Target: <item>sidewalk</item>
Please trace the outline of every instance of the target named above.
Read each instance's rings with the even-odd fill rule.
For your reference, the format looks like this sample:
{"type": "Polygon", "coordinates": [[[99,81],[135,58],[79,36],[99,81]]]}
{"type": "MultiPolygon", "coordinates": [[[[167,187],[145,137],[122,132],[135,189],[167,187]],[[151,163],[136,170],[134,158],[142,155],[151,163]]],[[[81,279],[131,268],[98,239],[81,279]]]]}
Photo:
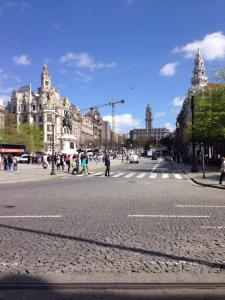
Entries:
{"type": "Polygon", "coordinates": [[[191,165],[189,164],[179,163],[174,162],[174,163],[176,167],[181,169],[184,173],[186,173],[191,180],[195,183],[204,186],[213,188],[224,189],[225,191],[225,182],[223,182],[223,185],[220,185],[219,183],[220,169],[216,167],[208,166],[205,167],[205,180],[203,177],[202,167],[203,166],[199,165],[197,167],[199,171],[198,173],[192,173],[191,170],[191,165]]]}
{"type": "MultiPolygon", "coordinates": [[[[51,171],[51,164],[49,168],[50,169],[43,169],[41,165],[33,164],[28,165],[26,164],[19,164],[18,167],[18,172],[10,171],[6,171],[0,170],[0,185],[3,184],[13,183],[20,182],[24,182],[41,181],[50,180],[55,178],[67,176],[68,174],[67,170],[67,166],[66,165],[64,172],[63,170],[57,171],[56,169],[56,175],[50,175],[51,171]]],[[[94,162],[89,162],[89,171],[92,172],[96,170],[104,170],[105,168],[104,164],[103,162],[99,162],[98,164],[94,162]]],[[[112,167],[120,165],[123,162],[119,159],[114,159],[116,160],[111,160],[111,165],[112,167]]],[[[70,175],[71,173],[72,169],[71,171],[70,169],[70,175]]]]}

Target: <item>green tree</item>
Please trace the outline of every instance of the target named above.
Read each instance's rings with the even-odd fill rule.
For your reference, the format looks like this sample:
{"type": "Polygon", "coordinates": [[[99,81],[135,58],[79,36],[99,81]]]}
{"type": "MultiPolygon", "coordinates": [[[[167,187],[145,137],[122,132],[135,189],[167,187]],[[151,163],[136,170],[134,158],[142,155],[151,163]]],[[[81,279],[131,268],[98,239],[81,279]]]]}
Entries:
{"type": "MultiPolygon", "coordinates": [[[[197,142],[202,142],[209,145],[215,142],[217,142],[225,139],[225,85],[220,85],[217,87],[212,89],[208,88],[203,91],[199,91],[195,96],[195,133],[197,142]]],[[[188,144],[191,138],[191,122],[185,130],[185,139],[188,144]]]]}
{"type": "Polygon", "coordinates": [[[29,152],[38,151],[44,150],[43,149],[43,133],[39,128],[38,126],[25,123],[21,125],[18,133],[17,140],[18,143],[25,144],[29,152]]]}

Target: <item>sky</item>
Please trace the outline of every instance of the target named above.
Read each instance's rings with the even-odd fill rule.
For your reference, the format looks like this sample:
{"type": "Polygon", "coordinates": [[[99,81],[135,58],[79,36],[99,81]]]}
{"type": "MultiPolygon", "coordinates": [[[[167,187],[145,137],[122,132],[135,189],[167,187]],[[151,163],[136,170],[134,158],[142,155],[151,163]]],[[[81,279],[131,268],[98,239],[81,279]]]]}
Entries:
{"type": "MultiPolygon", "coordinates": [[[[48,64],[53,86],[60,90],[61,97],[68,97],[72,103],[82,109],[107,103],[113,100],[125,99],[125,103],[116,105],[116,132],[125,133],[134,128],[145,128],[145,110],[148,103],[152,106],[153,116],[153,127],[166,127],[173,131],[175,125],[176,117],[181,108],[184,97],[191,86],[190,82],[194,63],[194,57],[199,47],[205,60],[206,72],[210,82],[215,82],[214,75],[215,71],[225,66],[225,0],[37,0],[0,0],[0,103],[6,104],[10,97],[12,90],[31,83],[35,93],[40,85],[40,74],[44,63],[48,64]]],[[[111,121],[111,108],[107,106],[99,110],[106,120],[111,121]]]]}

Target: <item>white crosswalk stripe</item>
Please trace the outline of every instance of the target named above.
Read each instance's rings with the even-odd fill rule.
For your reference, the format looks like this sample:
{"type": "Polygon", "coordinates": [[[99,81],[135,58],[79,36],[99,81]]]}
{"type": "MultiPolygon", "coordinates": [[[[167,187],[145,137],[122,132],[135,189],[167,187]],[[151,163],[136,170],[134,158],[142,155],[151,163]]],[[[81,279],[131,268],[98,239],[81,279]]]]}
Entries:
{"type": "Polygon", "coordinates": [[[126,173],[119,173],[113,176],[112,177],[116,178],[121,176],[125,174],[126,173]]]}
{"type": "Polygon", "coordinates": [[[130,173],[126,175],[125,174],[124,178],[130,178],[134,175],[136,174],[134,173],[130,173]]]}
{"type": "MultiPolygon", "coordinates": [[[[129,179],[127,178],[146,179],[148,178],[151,179],[163,180],[168,179],[172,180],[173,179],[178,180],[185,179],[181,174],[175,173],[150,173],[148,176],[148,173],[144,172],[146,173],[127,172],[120,172],[116,171],[118,172],[110,172],[110,176],[113,178],[120,178],[118,177],[129,179]]],[[[89,177],[105,177],[105,173],[103,172],[97,172],[99,173],[94,173],[88,176],[89,177]]],[[[84,174],[80,175],[81,176],[84,176],[82,175],[84,174]]]]}
{"type": "Polygon", "coordinates": [[[99,176],[105,173],[103,172],[100,172],[92,174],[92,176],[99,176]]]}
{"type": "Polygon", "coordinates": [[[151,179],[156,179],[157,175],[156,173],[151,173],[149,177],[151,179]]]}
{"type": "Polygon", "coordinates": [[[142,173],[135,178],[143,178],[146,174],[147,173],[142,173]]]}
{"type": "Polygon", "coordinates": [[[169,178],[169,174],[165,173],[162,174],[162,179],[166,179],[169,178]]]}
{"type": "Polygon", "coordinates": [[[182,179],[182,176],[179,174],[174,174],[175,179],[182,179]]]}

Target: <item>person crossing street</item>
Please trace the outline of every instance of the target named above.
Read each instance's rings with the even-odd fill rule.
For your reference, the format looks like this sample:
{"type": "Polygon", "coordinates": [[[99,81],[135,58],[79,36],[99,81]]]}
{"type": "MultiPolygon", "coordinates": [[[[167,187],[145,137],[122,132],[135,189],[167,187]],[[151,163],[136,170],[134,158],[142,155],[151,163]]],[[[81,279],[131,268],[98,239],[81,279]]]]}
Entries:
{"type": "Polygon", "coordinates": [[[220,185],[222,185],[222,182],[225,175],[225,157],[221,157],[222,162],[220,171],[221,171],[219,182],[220,185]]]}
{"type": "Polygon", "coordinates": [[[105,172],[105,176],[110,176],[110,160],[109,155],[106,155],[105,158],[105,164],[106,168],[105,172]]]}

